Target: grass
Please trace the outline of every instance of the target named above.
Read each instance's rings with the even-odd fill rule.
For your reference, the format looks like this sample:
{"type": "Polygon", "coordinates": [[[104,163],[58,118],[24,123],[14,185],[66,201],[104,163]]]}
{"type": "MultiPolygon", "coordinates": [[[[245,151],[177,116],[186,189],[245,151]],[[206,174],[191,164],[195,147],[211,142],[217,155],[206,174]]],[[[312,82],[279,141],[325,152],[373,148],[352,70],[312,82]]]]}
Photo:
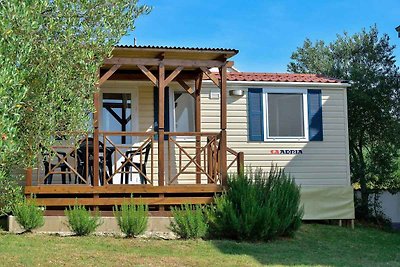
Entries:
{"type": "Polygon", "coordinates": [[[148,239],[130,239],[94,236],[88,237],[64,237],[28,234],[22,235],[15,235],[4,233],[0,234],[0,265],[9,266],[134,266],[256,266],[264,265],[333,266],[400,266],[400,232],[392,233],[370,228],[358,227],[354,230],[335,226],[312,224],[307,224],[302,226],[300,230],[294,239],[282,239],[267,243],[239,243],[231,241],[214,240],[206,241],[185,241],[177,240],[171,241],[148,239]]]}

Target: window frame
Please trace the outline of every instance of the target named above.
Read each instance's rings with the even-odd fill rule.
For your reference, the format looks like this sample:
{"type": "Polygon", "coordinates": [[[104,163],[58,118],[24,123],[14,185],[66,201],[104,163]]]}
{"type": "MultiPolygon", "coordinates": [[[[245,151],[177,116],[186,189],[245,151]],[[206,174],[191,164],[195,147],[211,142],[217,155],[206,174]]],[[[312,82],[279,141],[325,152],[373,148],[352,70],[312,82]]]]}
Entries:
{"type": "Polygon", "coordinates": [[[308,93],[307,89],[301,89],[279,88],[263,88],[263,111],[264,133],[264,141],[267,142],[308,142],[309,140],[308,112],[308,100],[307,93],[308,93]],[[302,94],[303,106],[303,116],[304,136],[300,136],[280,137],[269,136],[269,131],[268,108],[268,94],[302,94]]]}
{"type": "Polygon", "coordinates": [[[100,89],[100,94],[99,99],[101,106],[100,110],[99,111],[99,128],[101,131],[105,131],[103,121],[103,94],[106,93],[113,93],[130,94],[131,96],[131,119],[132,117],[131,129],[125,131],[128,132],[135,132],[139,131],[139,122],[140,118],[138,102],[139,96],[139,92],[137,87],[135,87],[129,86],[129,88],[124,85],[126,84],[117,84],[117,86],[109,87],[105,87],[100,89]]]}

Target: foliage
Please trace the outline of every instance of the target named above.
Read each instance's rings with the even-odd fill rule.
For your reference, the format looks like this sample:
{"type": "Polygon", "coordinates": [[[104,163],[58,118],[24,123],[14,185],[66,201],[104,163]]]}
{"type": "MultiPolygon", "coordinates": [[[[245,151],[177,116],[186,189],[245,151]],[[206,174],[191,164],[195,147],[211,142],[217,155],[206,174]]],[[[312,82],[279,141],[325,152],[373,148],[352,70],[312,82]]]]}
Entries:
{"type": "Polygon", "coordinates": [[[37,206],[33,198],[29,200],[24,199],[22,203],[14,204],[12,210],[12,212],[16,219],[18,223],[25,231],[29,232],[44,225],[44,209],[37,206]]]}
{"type": "Polygon", "coordinates": [[[215,206],[209,211],[208,216],[211,236],[222,237],[239,240],[249,240],[251,241],[262,240],[266,241],[281,236],[293,236],[296,230],[300,227],[303,214],[303,209],[300,205],[300,189],[291,177],[285,174],[284,170],[272,167],[268,176],[259,169],[254,172],[250,171],[242,175],[237,175],[230,177],[228,184],[228,190],[221,196],[215,198],[215,206]]]}
{"type": "Polygon", "coordinates": [[[98,214],[95,214],[93,217],[90,213],[90,211],[86,210],[84,206],[74,205],[74,208],[69,207],[69,209],[65,210],[65,214],[68,220],[68,226],[72,232],[79,236],[84,236],[89,235],[95,231],[102,223],[102,222],[98,214]]]}
{"type": "Polygon", "coordinates": [[[137,17],[150,11],[147,6],[139,5],[137,0],[75,0],[69,1],[59,0],[49,1],[45,0],[31,1],[8,0],[0,2],[0,81],[0,168],[5,169],[16,164],[26,167],[33,164],[35,157],[41,150],[49,147],[54,143],[56,132],[63,131],[71,133],[89,130],[89,113],[93,111],[93,94],[96,90],[94,85],[97,79],[97,72],[103,61],[111,53],[113,46],[117,44],[121,37],[134,28],[134,22],[137,17]]]}
{"type": "Polygon", "coordinates": [[[84,238],[61,238],[55,235],[33,235],[28,238],[20,235],[0,234],[0,262],[5,266],[47,266],[51,264],[65,266],[182,266],[213,266],[217,265],[222,267],[237,266],[378,266],[399,266],[400,235],[358,225],[354,230],[337,226],[307,223],[303,225],[293,239],[282,239],[276,242],[256,243],[240,243],[228,240],[187,241],[173,240],[166,241],[161,239],[136,240],[116,238],[112,236],[91,236],[84,238]]]}
{"type": "Polygon", "coordinates": [[[22,203],[24,198],[22,190],[22,187],[18,184],[18,180],[11,176],[11,175],[0,169],[0,216],[9,214],[12,210],[12,206],[22,203]]]}
{"type": "Polygon", "coordinates": [[[289,71],[297,73],[315,73],[350,81],[351,89],[347,91],[348,95],[348,112],[351,170],[352,182],[360,184],[362,194],[361,205],[363,217],[368,217],[368,189],[394,189],[400,187],[400,176],[395,175],[399,167],[397,160],[400,143],[398,136],[400,128],[400,105],[399,70],[395,63],[394,46],[390,44],[388,35],[379,36],[378,30],[375,25],[368,31],[364,30],[351,36],[346,33],[337,36],[336,40],[328,44],[322,41],[312,42],[308,39],[291,56],[292,61],[288,66],[289,71]]]}
{"type": "Polygon", "coordinates": [[[116,217],[120,230],[128,237],[135,237],[139,235],[144,233],[147,227],[148,219],[148,206],[143,204],[136,205],[132,202],[129,204],[123,204],[119,209],[117,205],[113,210],[114,216],[116,217]]]}
{"type": "Polygon", "coordinates": [[[171,223],[170,227],[173,232],[179,236],[184,239],[197,239],[205,237],[208,227],[206,220],[205,215],[201,206],[197,205],[184,204],[177,208],[173,207],[172,210],[173,219],[171,223]]]}

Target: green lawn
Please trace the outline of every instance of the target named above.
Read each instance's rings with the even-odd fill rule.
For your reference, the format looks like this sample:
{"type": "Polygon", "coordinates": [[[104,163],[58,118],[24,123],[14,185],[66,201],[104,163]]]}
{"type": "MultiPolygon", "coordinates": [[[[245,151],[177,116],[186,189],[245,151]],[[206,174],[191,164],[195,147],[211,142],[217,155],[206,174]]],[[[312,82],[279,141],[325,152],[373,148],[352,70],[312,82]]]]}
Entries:
{"type": "Polygon", "coordinates": [[[283,239],[268,243],[238,243],[230,241],[183,241],[177,240],[171,241],[148,239],[129,239],[109,237],[64,237],[28,234],[24,235],[0,234],[0,266],[133,266],[240,266],[281,265],[358,266],[400,266],[400,233],[390,233],[370,228],[358,227],[354,230],[334,226],[309,224],[303,226],[294,239],[283,239]]]}

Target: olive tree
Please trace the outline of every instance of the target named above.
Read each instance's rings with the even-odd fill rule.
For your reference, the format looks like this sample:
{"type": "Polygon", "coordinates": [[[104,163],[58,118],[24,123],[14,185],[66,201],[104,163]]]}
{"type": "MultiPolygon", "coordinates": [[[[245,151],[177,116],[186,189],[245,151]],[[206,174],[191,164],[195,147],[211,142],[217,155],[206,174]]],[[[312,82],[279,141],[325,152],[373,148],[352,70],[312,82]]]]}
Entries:
{"type": "Polygon", "coordinates": [[[36,156],[41,149],[51,146],[54,142],[56,131],[63,131],[71,133],[89,130],[89,115],[93,110],[93,95],[98,71],[103,61],[111,52],[122,36],[134,28],[135,18],[151,11],[146,5],[139,5],[138,0],[67,0],[0,0],[0,169],[7,171],[13,166],[29,167],[34,161],[36,156]]]}
{"type": "Polygon", "coordinates": [[[388,189],[399,188],[400,182],[400,177],[396,176],[398,152],[400,143],[400,139],[398,135],[400,128],[400,104],[399,69],[396,65],[394,53],[395,47],[390,44],[388,35],[379,35],[375,25],[368,31],[364,29],[360,32],[353,35],[344,34],[338,35],[336,40],[328,44],[321,40],[314,43],[308,39],[291,56],[292,61],[288,65],[288,71],[296,73],[317,73],[350,81],[351,87],[348,91],[348,112],[351,171],[352,181],[359,184],[361,188],[361,215],[365,217],[369,216],[368,203],[369,189],[388,189]]]}

